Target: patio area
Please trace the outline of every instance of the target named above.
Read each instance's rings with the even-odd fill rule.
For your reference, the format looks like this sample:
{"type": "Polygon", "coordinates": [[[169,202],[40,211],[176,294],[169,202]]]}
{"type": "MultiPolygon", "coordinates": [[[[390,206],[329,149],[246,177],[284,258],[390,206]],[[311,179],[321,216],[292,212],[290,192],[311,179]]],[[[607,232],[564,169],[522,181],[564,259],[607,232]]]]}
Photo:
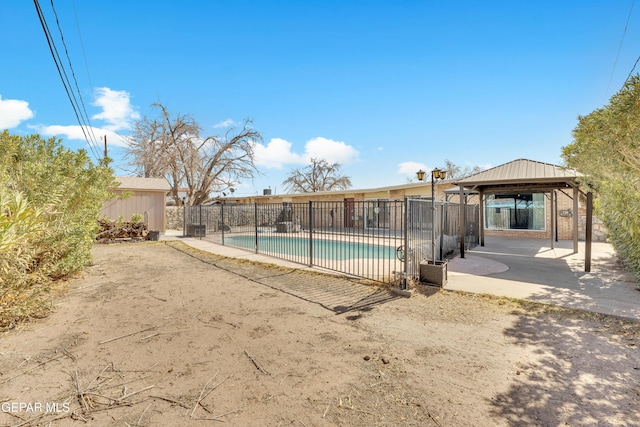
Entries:
{"type": "Polygon", "coordinates": [[[484,246],[478,246],[468,252],[464,259],[454,258],[449,263],[449,279],[445,289],[510,297],[522,299],[640,320],[640,285],[632,274],[619,263],[611,244],[592,242],[592,257],[591,272],[584,272],[584,242],[579,242],[579,253],[573,253],[573,241],[563,240],[555,243],[555,248],[551,249],[547,240],[487,237],[484,246]]]}

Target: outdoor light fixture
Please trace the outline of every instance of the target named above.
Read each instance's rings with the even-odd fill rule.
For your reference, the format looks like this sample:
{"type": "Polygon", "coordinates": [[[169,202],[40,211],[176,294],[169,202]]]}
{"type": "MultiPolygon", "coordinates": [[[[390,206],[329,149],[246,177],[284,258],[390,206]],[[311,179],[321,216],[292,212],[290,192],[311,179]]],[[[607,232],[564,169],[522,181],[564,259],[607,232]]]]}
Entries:
{"type": "MultiPolygon", "coordinates": [[[[435,254],[435,230],[436,208],[435,182],[439,179],[445,180],[446,176],[446,170],[441,170],[436,168],[431,171],[432,207],[431,223],[432,233],[431,243],[432,249],[432,264],[436,265],[435,254]]],[[[425,176],[425,172],[423,170],[419,170],[416,174],[419,181],[423,181],[425,176]]]]}
{"type": "MultiPolygon", "coordinates": [[[[432,179],[432,181],[440,179],[444,180],[446,177],[447,171],[445,170],[441,170],[437,168],[436,168],[431,171],[432,179]]],[[[426,174],[426,172],[421,169],[421,170],[417,171],[416,174],[418,180],[423,182],[426,174]]]]}

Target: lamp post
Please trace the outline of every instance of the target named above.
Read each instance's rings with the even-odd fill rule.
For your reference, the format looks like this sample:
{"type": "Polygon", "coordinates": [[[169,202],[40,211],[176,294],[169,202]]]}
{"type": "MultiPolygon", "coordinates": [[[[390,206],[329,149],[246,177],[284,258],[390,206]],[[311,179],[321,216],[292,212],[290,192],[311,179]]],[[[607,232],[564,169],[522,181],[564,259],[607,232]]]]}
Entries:
{"type": "MultiPolygon", "coordinates": [[[[436,207],[435,182],[440,179],[444,180],[446,177],[446,170],[441,170],[438,168],[436,168],[431,171],[432,209],[431,221],[432,235],[431,241],[432,253],[432,264],[435,265],[436,264],[435,255],[435,229],[436,207]]],[[[419,170],[416,174],[419,181],[423,181],[425,176],[425,172],[423,170],[419,170]]]]}

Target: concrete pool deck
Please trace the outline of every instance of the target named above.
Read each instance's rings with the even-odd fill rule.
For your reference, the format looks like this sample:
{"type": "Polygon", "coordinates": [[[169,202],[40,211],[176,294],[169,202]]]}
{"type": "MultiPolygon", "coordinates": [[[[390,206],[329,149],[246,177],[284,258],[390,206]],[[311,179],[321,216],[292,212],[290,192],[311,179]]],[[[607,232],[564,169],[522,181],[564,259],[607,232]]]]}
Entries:
{"type": "MultiPolygon", "coordinates": [[[[591,273],[584,272],[584,243],[580,242],[578,254],[573,254],[573,241],[556,242],[555,248],[551,250],[548,240],[492,238],[487,238],[483,247],[479,246],[467,252],[465,258],[452,258],[448,264],[448,282],[443,289],[516,298],[605,314],[640,320],[640,286],[632,274],[619,264],[611,245],[606,243],[593,243],[591,273]]],[[[183,233],[169,232],[162,236],[161,240],[179,240],[197,249],[225,256],[288,267],[294,269],[323,271],[320,269],[214,243],[196,238],[179,237],[183,233]]]]}
{"type": "Polygon", "coordinates": [[[592,243],[591,272],[584,272],[585,258],[583,241],[579,245],[579,252],[573,254],[573,241],[559,241],[552,250],[547,240],[487,238],[484,247],[479,246],[468,252],[466,258],[455,258],[450,261],[450,276],[445,289],[510,297],[640,320],[640,286],[634,276],[619,263],[611,245],[607,243],[592,243]]]}

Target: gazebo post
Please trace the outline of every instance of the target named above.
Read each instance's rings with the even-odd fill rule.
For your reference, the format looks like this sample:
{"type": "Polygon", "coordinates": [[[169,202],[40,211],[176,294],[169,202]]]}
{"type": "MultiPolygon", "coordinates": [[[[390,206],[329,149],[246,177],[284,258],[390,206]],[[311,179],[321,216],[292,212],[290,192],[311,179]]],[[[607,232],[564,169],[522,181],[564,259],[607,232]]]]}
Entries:
{"type": "Polygon", "coordinates": [[[480,229],[479,227],[480,233],[480,246],[483,247],[485,246],[485,225],[484,227],[485,222],[484,215],[485,217],[484,198],[484,190],[480,187],[479,194],[479,205],[480,229]]]}
{"type": "Polygon", "coordinates": [[[466,199],[464,196],[464,186],[460,185],[459,188],[459,195],[460,217],[460,258],[465,258],[466,229],[466,199]]]}
{"type": "Polygon", "coordinates": [[[572,214],[573,228],[573,253],[578,253],[579,249],[578,247],[579,233],[578,209],[579,209],[578,203],[579,201],[579,191],[577,186],[573,186],[573,210],[572,214]]]}
{"type": "Polygon", "coordinates": [[[556,204],[554,199],[555,191],[551,189],[550,196],[550,203],[551,207],[550,218],[550,248],[553,249],[555,248],[555,241],[554,237],[555,231],[555,222],[556,204]]]}

